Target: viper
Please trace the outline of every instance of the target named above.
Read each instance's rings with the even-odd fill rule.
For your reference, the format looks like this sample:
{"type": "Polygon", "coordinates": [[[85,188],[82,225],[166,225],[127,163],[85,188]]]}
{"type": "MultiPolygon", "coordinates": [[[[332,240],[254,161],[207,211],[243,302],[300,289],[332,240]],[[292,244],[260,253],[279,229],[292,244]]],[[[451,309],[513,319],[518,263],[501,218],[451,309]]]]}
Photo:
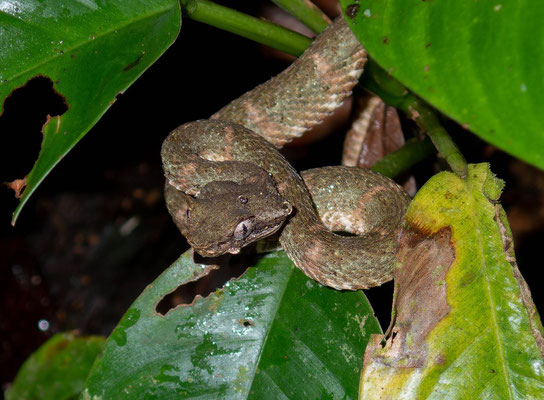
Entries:
{"type": "Polygon", "coordinates": [[[341,105],[359,79],[367,59],[366,52],[342,18],[337,18],[313,43],[300,58],[278,75],[225,106],[209,119],[186,123],[170,133],[163,143],[161,154],[166,181],[165,196],[167,207],[176,224],[189,243],[200,255],[212,257],[227,253],[236,253],[249,244],[279,232],[279,242],[289,257],[304,273],[322,284],[338,289],[355,290],[380,285],[392,278],[398,237],[410,198],[394,181],[375,172],[361,168],[337,166],[313,169],[298,174],[277,149],[319,123],[341,105]],[[350,232],[356,235],[345,235],[338,232],[350,232]]]}

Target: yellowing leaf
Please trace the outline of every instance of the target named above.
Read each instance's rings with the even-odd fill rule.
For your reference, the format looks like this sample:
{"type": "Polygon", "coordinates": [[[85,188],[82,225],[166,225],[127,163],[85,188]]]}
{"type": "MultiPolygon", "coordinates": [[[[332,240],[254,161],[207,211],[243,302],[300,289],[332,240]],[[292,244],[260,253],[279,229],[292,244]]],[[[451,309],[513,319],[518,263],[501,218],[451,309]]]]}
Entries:
{"type": "Polygon", "coordinates": [[[465,180],[449,172],[442,172],[434,177],[421,189],[409,208],[398,254],[401,265],[396,272],[395,319],[391,334],[383,344],[377,334],[366,351],[359,396],[365,399],[456,399],[479,398],[508,399],[544,399],[544,378],[542,326],[526,285],[517,268],[510,232],[504,211],[498,202],[503,183],[490,172],[487,164],[469,165],[469,175],[465,180]]]}

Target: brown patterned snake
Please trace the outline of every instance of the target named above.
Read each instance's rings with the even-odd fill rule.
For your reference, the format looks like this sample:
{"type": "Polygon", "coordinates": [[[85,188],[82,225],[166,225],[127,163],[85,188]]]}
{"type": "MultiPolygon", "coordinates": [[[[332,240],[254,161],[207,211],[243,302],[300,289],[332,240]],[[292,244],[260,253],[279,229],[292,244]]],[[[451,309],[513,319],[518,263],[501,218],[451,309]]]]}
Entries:
{"type": "Polygon", "coordinates": [[[327,167],[307,171],[302,174],[304,181],[274,147],[280,147],[320,122],[343,102],[357,82],[366,61],[366,53],[343,19],[338,19],[319,36],[302,56],[282,73],[240,97],[213,115],[211,119],[184,124],[172,132],[163,143],[161,152],[166,179],[165,195],[168,208],[178,227],[196,251],[205,256],[216,256],[227,252],[236,253],[245,245],[270,235],[282,228],[279,241],[294,264],[310,277],[327,286],[353,290],[375,286],[392,279],[398,235],[409,199],[403,190],[389,179],[366,169],[343,167],[327,167]],[[343,236],[331,231],[350,231],[360,236],[343,236]]]}

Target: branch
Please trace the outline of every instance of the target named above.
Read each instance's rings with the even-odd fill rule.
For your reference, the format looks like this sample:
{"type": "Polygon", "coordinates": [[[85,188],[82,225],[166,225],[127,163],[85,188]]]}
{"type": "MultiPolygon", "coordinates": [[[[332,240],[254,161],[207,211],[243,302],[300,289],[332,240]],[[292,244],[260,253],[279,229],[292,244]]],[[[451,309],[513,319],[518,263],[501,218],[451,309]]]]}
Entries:
{"type": "Polygon", "coordinates": [[[276,5],[293,16],[309,28],[316,33],[319,33],[325,29],[331,21],[320,9],[311,2],[307,0],[272,0],[276,5]]]}
{"type": "Polygon", "coordinates": [[[202,22],[233,33],[257,42],[285,52],[298,57],[311,44],[312,39],[271,22],[259,19],[240,12],[233,9],[216,4],[208,0],[180,0],[183,15],[197,21],[202,22]]]}

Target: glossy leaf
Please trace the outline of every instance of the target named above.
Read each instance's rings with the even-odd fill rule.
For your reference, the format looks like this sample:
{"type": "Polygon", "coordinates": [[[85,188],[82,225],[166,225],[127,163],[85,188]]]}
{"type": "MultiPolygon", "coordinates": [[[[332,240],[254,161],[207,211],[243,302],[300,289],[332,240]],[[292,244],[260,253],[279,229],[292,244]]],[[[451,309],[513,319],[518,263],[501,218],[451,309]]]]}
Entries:
{"type": "Polygon", "coordinates": [[[433,177],[420,190],[409,207],[398,253],[401,265],[395,272],[395,324],[385,344],[376,336],[367,348],[361,386],[361,396],[366,399],[396,398],[409,399],[457,399],[480,398],[503,399],[544,399],[544,348],[543,329],[526,284],[517,269],[510,232],[504,211],[498,202],[503,183],[491,173],[487,164],[469,165],[469,175],[465,181],[453,173],[443,172],[433,177]]]}
{"type": "Polygon", "coordinates": [[[363,292],[340,292],[322,286],[304,276],[283,253],[273,253],[262,259],[238,279],[232,280],[206,298],[197,297],[193,304],[179,306],[162,315],[155,312],[155,307],[162,297],[184,283],[196,280],[210,270],[209,266],[194,263],[188,251],[147,288],[130,308],[108,340],[89,377],[84,395],[88,398],[116,399],[221,398],[356,398],[363,353],[370,334],[379,332],[379,327],[363,292]]]}
{"type": "Polygon", "coordinates": [[[12,386],[5,394],[7,400],[21,400],[30,399],[55,400],[72,399],[81,393],[90,368],[105,342],[105,338],[97,336],[78,337],[72,333],[59,333],[51,338],[29,357],[20,369],[12,386]]]}
{"type": "Polygon", "coordinates": [[[341,0],[348,22],[371,56],[386,70],[417,94],[485,140],[518,157],[544,169],[544,121],[541,117],[541,106],[544,102],[544,87],[543,72],[544,42],[540,39],[544,33],[544,3],[512,0],[496,2],[472,1],[369,0],[364,2],[341,0]]]}
{"type": "Polygon", "coordinates": [[[86,1],[68,2],[58,0],[43,2],[33,0],[24,2],[8,0],[0,3],[0,100],[1,104],[16,89],[34,77],[43,76],[51,80],[56,91],[63,97],[68,109],[64,114],[50,118],[42,129],[44,137],[39,157],[26,180],[26,187],[13,217],[13,222],[30,195],[50,171],[75,144],[88,132],[115,100],[117,95],[125,90],[161,55],[177,36],[181,22],[179,3],[175,0],[117,0],[105,2],[86,1]]]}

